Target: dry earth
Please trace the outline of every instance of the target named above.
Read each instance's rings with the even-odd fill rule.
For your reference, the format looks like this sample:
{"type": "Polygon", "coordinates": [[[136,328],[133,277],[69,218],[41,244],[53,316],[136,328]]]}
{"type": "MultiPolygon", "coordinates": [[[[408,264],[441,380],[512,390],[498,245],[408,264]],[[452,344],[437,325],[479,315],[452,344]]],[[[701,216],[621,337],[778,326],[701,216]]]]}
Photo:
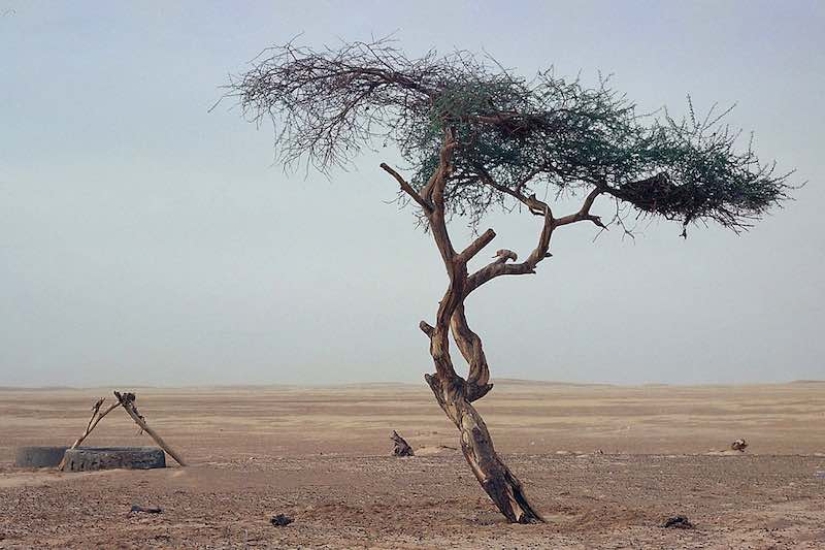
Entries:
{"type": "MultiPolygon", "coordinates": [[[[104,390],[0,390],[0,548],[257,548],[660,549],[825,549],[825,383],[722,387],[635,387],[581,386],[503,381],[480,405],[496,443],[548,522],[542,525],[508,525],[495,511],[454,447],[457,435],[423,385],[302,388],[137,389],[138,405],[149,421],[193,466],[143,472],[60,473],[50,470],[23,470],[12,466],[16,446],[69,444],[84,428],[91,404],[104,390]],[[389,458],[391,429],[397,429],[420,453],[412,459],[389,458]],[[685,514],[697,525],[694,530],[661,529],[665,517],[685,514]],[[707,454],[710,449],[722,449],[739,437],[752,444],[744,455],[707,454]],[[131,504],[163,507],[162,515],[128,514],[131,504]],[[279,512],[292,515],[296,522],[283,528],[270,525],[268,519],[279,512]]],[[[87,443],[97,445],[151,444],[119,409],[104,420],[87,443]]]]}

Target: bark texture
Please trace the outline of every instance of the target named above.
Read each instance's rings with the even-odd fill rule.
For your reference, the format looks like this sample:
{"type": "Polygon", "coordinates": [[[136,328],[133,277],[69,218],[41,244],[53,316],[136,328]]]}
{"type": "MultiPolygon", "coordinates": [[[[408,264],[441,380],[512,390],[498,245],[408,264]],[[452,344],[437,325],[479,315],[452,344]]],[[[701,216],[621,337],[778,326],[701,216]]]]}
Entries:
{"type": "Polygon", "coordinates": [[[532,523],[544,521],[537,511],[531,506],[519,481],[497,454],[485,422],[477,411],[467,399],[462,386],[456,382],[444,384],[437,376],[426,375],[426,379],[440,406],[459,429],[462,453],[479,483],[504,516],[513,523],[532,523]]]}

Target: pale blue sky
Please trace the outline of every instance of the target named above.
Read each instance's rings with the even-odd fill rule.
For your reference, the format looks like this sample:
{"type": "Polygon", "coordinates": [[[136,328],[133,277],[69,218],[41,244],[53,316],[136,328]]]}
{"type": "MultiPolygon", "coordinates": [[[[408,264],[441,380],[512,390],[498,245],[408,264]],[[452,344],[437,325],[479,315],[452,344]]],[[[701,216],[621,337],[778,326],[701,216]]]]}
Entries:
{"type": "MultiPolygon", "coordinates": [[[[228,79],[264,48],[303,33],[302,42],[314,46],[393,33],[412,56],[430,48],[484,50],[526,75],[553,64],[557,73],[596,82],[598,71],[614,74],[612,84],[648,111],[667,104],[673,114],[684,114],[688,92],[699,109],[738,102],[729,122],[756,133],[756,150],[811,182],[789,203],[745,236],[697,227],[684,242],[677,225],[644,222],[634,244],[614,232],[592,243],[592,227],[568,228],[554,236],[553,255],[534,277],[496,281],[473,296],[467,307],[471,323],[485,339],[493,376],[584,382],[645,383],[750,382],[824,377],[825,234],[822,154],[825,132],[825,2],[737,2],[365,2],[56,2],[0,0],[0,385],[93,385],[417,381],[432,368],[418,320],[431,320],[446,279],[430,238],[415,229],[412,213],[396,211],[394,184],[376,165],[396,159],[392,150],[364,156],[350,172],[290,177],[272,163],[272,129],[246,124],[229,102],[208,113],[228,79]]],[[[492,248],[511,248],[523,255],[535,244],[536,219],[515,215],[490,218],[499,235],[492,248]]],[[[455,226],[457,240],[469,237],[459,221],[455,226]]]]}

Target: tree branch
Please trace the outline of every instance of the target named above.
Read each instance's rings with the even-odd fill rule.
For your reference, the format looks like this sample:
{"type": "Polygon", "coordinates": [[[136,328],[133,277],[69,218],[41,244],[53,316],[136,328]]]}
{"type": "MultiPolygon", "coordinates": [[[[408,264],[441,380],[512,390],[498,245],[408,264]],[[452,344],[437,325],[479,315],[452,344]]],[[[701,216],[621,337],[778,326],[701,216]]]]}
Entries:
{"type": "Polygon", "coordinates": [[[456,257],[456,261],[466,264],[468,262],[485,247],[497,236],[493,229],[488,229],[469,245],[456,257]]]}
{"type": "Polygon", "coordinates": [[[462,303],[455,311],[451,319],[451,331],[457,346],[468,364],[469,370],[465,387],[466,398],[471,402],[481,398],[491,390],[493,385],[489,383],[489,367],[484,353],[481,339],[468,325],[464,311],[464,306],[462,303]]]}
{"type": "Polygon", "coordinates": [[[514,275],[533,274],[538,263],[548,257],[553,256],[549,252],[550,241],[554,230],[559,227],[582,221],[590,221],[601,228],[606,229],[600,218],[590,214],[590,210],[596,198],[609,189],[605,185],[600,185],[595,188],[587,195],[579,211],[561,218],[554,219],[549,205],[532,195],[527,197],[495,182],[489,174],[481,170],[480,175],[485,184],[500,189],[524,203],[535,214],[542,213],[544,221],[539,237],[539,242],[528,258],[524,262],[508,264],[509,255],[500,255],[492,262],[469,276],[465,290],[465,296],[469,294],[484,283],[502,275],[514,275]]]}
{"type": "Polygon", "coordinates": [[[442,381],[452,384],[461,379],[455,371],[449,352],[449,323],[454,311],[460,306],[464,299],[464,288],[467,277],[466,262],[459,261],[450,239],[446,223],[444,193],[447,180],[452,170],[452,154],[456,147],[454,131],[449,127],[445,131],[439,158],[439,163],[425,189],[424,196],[432,203],[432,210],[426,213],[434,240],[440,253],[449,277],[449,285],[439,305],[434,328],[422,322],[419,326],[430,338],[430,352],[436,367],[436,374],[442,381]]]}
{"type": "Polygon", "coordinates": [[[426,214],[430,214],[433,210],[433,206],[417,192],[412,187],[398,172],[385,163],[381,163],[380,167],[394,177],[399,184],[401,189],[417,203],[419,204],[426,214]]]}
{"type": "Polygon", "coordinates": [[[122,393],[115,391],[113,392],[119,403],[140,428],[144,431],[168,454],[178,462],[180,466],[186,466],[186,464],[179,454],[170,447],[146,422],[144,418],[138,411],[135,405],[135,393],[122,393]]]}
{"type": "MultiPolygon", "coordinates": [[[[426,187],[422,192],[424,197],[432,204],[432,210],[427,215],[433,236],[451,280],[451,286],[456,278],[454,259],[456,252],[452,245],[446,224],[446,210],[444,196],[444,191],[447,180],[452,170],[451,160],[452,154],[456,147],[456,140],[452,129],[445,130],[439,158],[439,163],[426,187]]],[[[444,325],[449,319],[451,313],[445,317],[444,325]]]]}
{"type": "Polygon", "coordinates": [[[600,216],[590,215],[590,210],[596,198],[601,194],[607,191],[607,187],[598,186],[591,191],[586,198],[581,208],[578,212],[571,214],[555,220],[554,225],[558,227],[582,221],[591,221],[597,226],[603,229],[608,229],[602,222],[600,216]]]}
{"type": "Polygon", "coordinates": [[[476,166],[475,169],[478,174],[480,182],[502,193],[509,195],[527,206],[531,213],[535,215],[543,215],[543,211],[537,207],[534,196],[528,197],[521,193],[520,189],[539,172],[534,171],[520,183],[517,190],[512,189],[495,181],[488,171],[481,166],[476,166]]]}
{"type": "Polygon", "coordinates": [[[508,259],[515,259],[515,253],[498,254],[495,260],[468,277],[467,284],[465,288],[465,297],[485,282],[502,275],[511,275],[532,274],[537,264],[550,254],[548,252],[551,235],[555,227],[555,222],[548,204],[538,199],[534,195],[526,196],[496,182],[486,170],[479,168],[479,176],[484,183],[515,198],[527,206],[531,213],[543,216],[544,220],[537,245],[528,258],[523,262],[510,264],[506,263],[508,259]]]}

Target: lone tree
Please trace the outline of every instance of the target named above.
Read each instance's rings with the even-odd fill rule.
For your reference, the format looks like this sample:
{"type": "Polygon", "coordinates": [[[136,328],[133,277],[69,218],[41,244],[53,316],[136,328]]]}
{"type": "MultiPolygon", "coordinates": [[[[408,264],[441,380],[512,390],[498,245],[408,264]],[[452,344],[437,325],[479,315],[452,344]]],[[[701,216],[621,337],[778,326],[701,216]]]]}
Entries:
{"type": "Polygon", "coordinates": [[[509,522],[529,523],[543,520],[528,500],[519,481],[497,454],[486,425],[473,404],[493,388],[481,338],[468,326],[464,303],[479,288],[498,277],[532,274],[549,253],[552,235],[559,229],[583,221],[603,230],[613,222],[624,228],[623,217],[630,212],[682,222],[683,227],[711,220],[736,231],[745,229],[788,195],[787,174],[776,175],[773,164],[761,165],[752,150],[735,150],[736,134],[719,122],[726,113],[697,120],[691,106],[689,118],[678,122],[666,114],[638,116],[633,104],[603,83],[593,88],[540,71],[532,80],[517,76],[489,59],[462,52],[442,56],[433,51],[420,58],[409,58],[388,40],[369,43],[356,42],[334,49],[313,50],[290,43],[270,49],[253,63],[249,71],[231,80],[227,95],[237,99],[248,119],[258,123],[269,117],[275,122],[278,159],[289,167],[304,162],[322,171],[348,164],[365,147],[394,142],[408,167],[407,177],[384,162],[380,167],[400,185],[399,198],[417,209],[421,223],[432,236],[443,261],[449,281],[433,322],[421,321],[419,327],[427,337],[436,372],[424,376],[441,408],[459,430],[462,452],[480,484],[509,522]],[[486,214],[495,208],[530,213],[539,219],[538,243],[522,262],[512,250],[499,249],[492,262],[471,273],[467,264],[497,236],[493,229],[474,231],[472,243],[456,248],[447,226],[451,216],[464,216],[476,230],[486,214]],[[577,211],[560,216],[536,194],[549,188],[558,195],[583,197],[577,211]],[[590,211],[600,196],[615,202],[612,218],[605,222],[590,211]],[[450,355],[450,334],[469,367],[466,377],[457,373],[450,355]]]}

